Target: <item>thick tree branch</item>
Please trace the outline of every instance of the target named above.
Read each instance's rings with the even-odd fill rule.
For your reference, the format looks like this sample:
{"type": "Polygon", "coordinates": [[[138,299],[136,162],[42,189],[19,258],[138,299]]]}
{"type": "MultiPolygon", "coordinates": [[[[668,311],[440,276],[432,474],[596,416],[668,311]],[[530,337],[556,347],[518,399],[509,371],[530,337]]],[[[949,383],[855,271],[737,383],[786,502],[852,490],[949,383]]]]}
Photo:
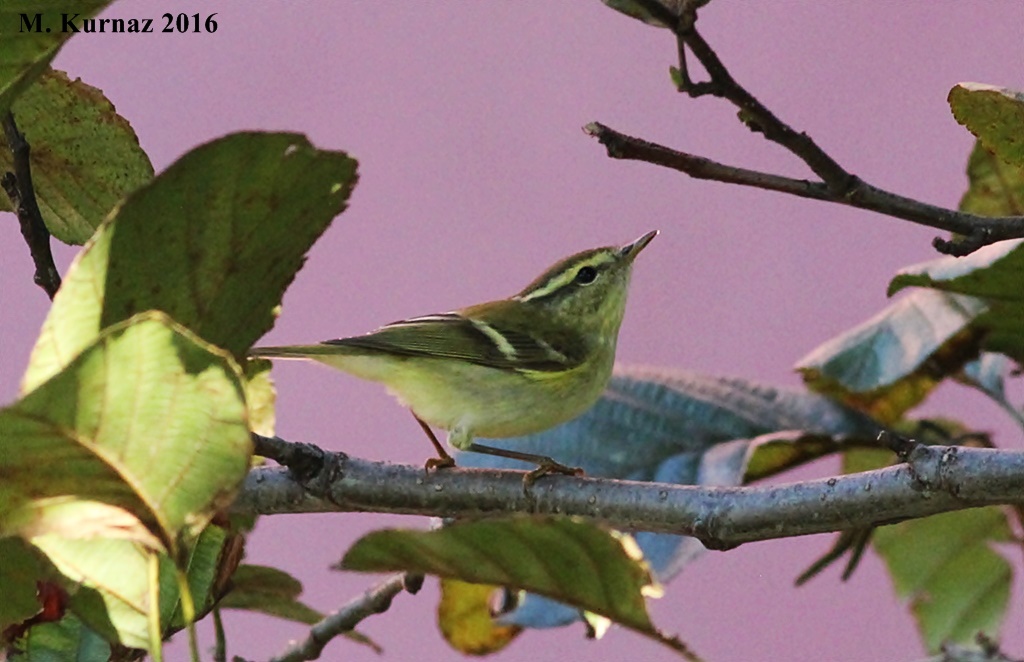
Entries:
{"type": "Polygon", "coordinates": [[[598,122],[593,122],[584,127],[584,131],[605,146],[611,158],[642,161],[680,171],[695,178],[712,180],[786,193],[800,197],[836,203],[877,212],[923,225],[981,239],[982,243],[953,242],[951,249],[945,246],[950,242],[937,238],[936,247],[941,251],[954,254],[966,254],[989,243],[1006,239],[1024,237],[1024,216],[994,218],[946,209],[901,196],[878,188],[858,179],[854,188],[844,195],[837,195],[825,183],[796,179],[732,166],[676,150],[619,132],[598,122]]]}
{"type": "Polygon", "coordinates": [[[932,244],[942,253],[961,256],[1000,240],[1024,237],[1024,216],[984,217],[930,205],[886,191],[867,183],[844,168],[808,135],[789,126],[734,79],[714,50],[696,29],[696,3],[682,1],[671,8],[658,0],[634,0],[671,30],[676,38],[679,63],[677,74],[678,89],[692,97],[711,95],[728,100],[739,109],[739,118],[749,128],[783,147],[799,158],[820,178],[821,182],[811,182],[727,166],[618,133],[600,124],[592,123],[585,129],[608,147],[608,154],[614,158],[641,160],[679,170],[694,177],[750,186],[858,207],[961,235],[954,242],[936,237],[932,244]],[[707,72],[708,81],[694,81],[686,58],[691,52],[707,72]]]}
{"type": "Polygon", "coordinates": [[[1024,452],[951,446],[917,446],[909,455],[909,462],[875,471],[791,484],[748,487],[703,487],[563,476],[546,476],[524,493],[523,472],[453,468],[426,473],[422,468],[369,461],[326,452],[321,470],[299,480],[287,469],[263,467],[251,470],[234,508],[238,513],[255,514],[314,512],[383,512],[448,517],[475,517],[514,513],[581,515],[623,530],[686,534],[700,539],[708,548],[725,549],[747,542],[873,526],[965,508],[1024,502],[1024,452]]]}
{"type": "Polygon", "coordinates": [[[31,175],[30,160],[30,146],[18,129],[12,113],[8,112],[3,120],[3,128],[7,143],[12,153],[14,172],[4,173],[0,181],[18,218],[22,234],[29,248],[35,267],[34,282],[42,288],[52,300],[60,286],[61,279],[54,262],[50,247],[50,234],[42,218],[36,199],[31,175]]]}

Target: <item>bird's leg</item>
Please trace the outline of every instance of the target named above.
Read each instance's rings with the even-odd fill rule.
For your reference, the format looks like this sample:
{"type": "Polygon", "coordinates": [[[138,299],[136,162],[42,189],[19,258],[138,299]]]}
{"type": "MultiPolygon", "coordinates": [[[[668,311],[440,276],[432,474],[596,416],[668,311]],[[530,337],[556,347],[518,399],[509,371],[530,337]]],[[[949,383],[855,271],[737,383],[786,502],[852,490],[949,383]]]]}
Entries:
{"type": "Polygon", "coordinates": [[[524,479],[525,486],[529,487],[538,479],[545,475],[555,473],[573,476],[584,476],[582,468],[565,466],[550,457],[483,445],[474,442],[470,444],[466,450],[501,457],[523,461],[536,464],[536,468],[528,473],[524,479]]]}
{"type": "Polygon", "coordinates": [[[428,470],[452,467],[456,466],[455,460],[444,448],[428,425],[413,413],[413,416],[427,435],[436,450],[438,457],[428,459],[425,464],[425,469],[428,470]]]}

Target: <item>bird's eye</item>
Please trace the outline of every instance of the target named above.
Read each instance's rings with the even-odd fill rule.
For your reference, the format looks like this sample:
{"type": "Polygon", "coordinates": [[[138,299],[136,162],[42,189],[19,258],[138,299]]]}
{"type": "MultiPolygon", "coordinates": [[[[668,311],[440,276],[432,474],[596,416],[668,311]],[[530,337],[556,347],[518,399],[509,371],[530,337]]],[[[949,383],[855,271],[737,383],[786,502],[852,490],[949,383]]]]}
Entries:
{"type": "Polygon", "coordinates": [[[591,266],[584,266],[578,270],[574,279],[576,283],[586,285],[594,282],[597,276],[597,270],[591,266]]]}

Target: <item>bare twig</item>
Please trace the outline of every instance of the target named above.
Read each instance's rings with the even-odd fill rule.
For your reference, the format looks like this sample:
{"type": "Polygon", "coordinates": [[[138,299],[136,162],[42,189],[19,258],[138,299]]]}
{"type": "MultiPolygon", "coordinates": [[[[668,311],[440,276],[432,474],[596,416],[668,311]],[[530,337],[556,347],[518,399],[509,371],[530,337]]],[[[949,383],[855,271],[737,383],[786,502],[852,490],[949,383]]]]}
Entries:
{"type": "Polygon", "coordinates": [[[50,247],[50,234],[42,218],[35,196],[30,167],[30,146],[18,129],[12,113],[8,112],[3,120],[3,128],[7,143],[12,153],[14,172],[4,173],[0,181],[18,218],[23,236],[29,248],[35,267],[34,282],[42,288],[52,300],[60,286],[61,279],[54,262],[50,247]]]}
{"type": "Polygon", "coordinates": [[[676,38],[679,63],[678,89],[692,97],[711,95],[728,100],[739,109],[739,117],[749,128],[783,147],[802,160],[822,180],[817,183],[729,166],[622,134],[598,123],[589,124],[585,130],[607,147],[612,158],[639,160],[675,169],[695,177],[749,186],[862,208],[961,235],[958,239],[951,241],[936,237],[932,245],[942,253],[963,256],[996,241],[1024,237],[1024,216],[984,217],[931,205],[895,194],[867,183],[844,168],[804,132],[797,131],[784,122],[734,79],[717,54],[696,29],[696,10],[693,3],[682,3],[678,14],[657,0],[635,0],[649,13],[671,29],[676,38]],[[692,53],[708,74],[708,81],[695,81],[691,76],[686,53],[692,53]]]}
{"type": "Polygon", "coordinates": [[[405,573],[400,573],[389,578],[366,592],[312,626],[306,638],[300,642],[295,642],[282,654],[273,658],[269,662],[301,662],[318,659],[324,648],[333,638],[352,631],[363,620],[372,615],[384,612],[389,608],[394,597],[404,589],[414,594],[418,587],[414,591],[407,587],[408,583],[405,573]]]}
{"type": "Polygon", "coordinates": [[[583,129],[605,146],[611,158],[642,161],[681,171],[695,178],[719,181],[786,193],[800,197],[836,203],[880,213],[926,226],[964,235],[964,239],[952,243],[937,237],[932,244],[941,252],[954,255],[965,255],[985,245],[1001,240],[1024,237],[1024,216],[1002,217],[986,217],[935,206],[880,189],[858,179],[853,190],[844,195],[835,195],[825,183],[796,179],[728,165],[673,149],[619,132],[597,122],[592,122],[583,129]]]}
{"type": "MultiPolygon", "coordinates": [[[[780,119],[749,92],[735,81],[715,52],[697,31],[695,21],[683,21],[675,30],[678,42],[685,45],[701,63],[708,73],[712,86],[703,88],[684,88],[692,97],[709,93],[728,100],[741,110],[740,118],[752,130],[763,134],[765,138],[782,146],[805,162],[814,173],[819,176],[833,195],[839,197],[851,194],[857,185],[857,178],[848,172],[823,150],[805,133],[796,131],[780,119]]],[[[679,51],[685,55],[685,50],[680,46],[679,51]]]]}
{"type": "Polygon", "coordinates": [[[514,513],[561,514],[588,517],[622,530],[663,532],[695,536],[710,548],[727,549],[748,542],[873,526],[970,507],[1021,503],[1024,497],[1024,452],[952,446],[919,446],[910,451],[908,463],[868,472],[791,484],[749,487],[703,487],[550,475],[538,481],[527,494],[523,489],[523,472],[451,468],[427,473],[420,467],[386,464],[326,453],[321,471],[300,482],[287,470],[265,467],[252,469],[233,508],[239,513],[254,514],[314,512],[382,512],[449,517],[475,517],[514,513]]]}

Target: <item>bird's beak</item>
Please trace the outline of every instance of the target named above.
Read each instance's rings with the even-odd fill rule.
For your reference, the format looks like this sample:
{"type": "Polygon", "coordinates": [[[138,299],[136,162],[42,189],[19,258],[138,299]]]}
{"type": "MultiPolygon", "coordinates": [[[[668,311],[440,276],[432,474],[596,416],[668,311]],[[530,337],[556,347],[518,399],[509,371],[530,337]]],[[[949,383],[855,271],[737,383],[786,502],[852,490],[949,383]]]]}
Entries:
{"type": "Polygon", "coordinates": [[[630,243],[623,246],[620,250],[620,257],[627,258],[631,261],[648,245],[659,232],[656,230],[647,233],[630,243]]]}

